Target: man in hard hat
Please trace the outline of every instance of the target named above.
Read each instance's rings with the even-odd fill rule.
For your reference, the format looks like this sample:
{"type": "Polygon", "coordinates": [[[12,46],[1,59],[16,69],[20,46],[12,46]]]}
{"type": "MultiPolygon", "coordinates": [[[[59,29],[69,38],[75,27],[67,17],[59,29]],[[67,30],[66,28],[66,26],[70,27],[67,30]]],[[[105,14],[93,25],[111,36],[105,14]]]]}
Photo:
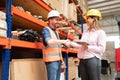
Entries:
{"type": "Polygon", "coordinates": [[[47,70],[48,80],[60,80],[60,76],[61,64],[65,64],[64,63],[61,52],[61,44],[65,44],[69,41],[67,40],[60,40],[59,36],[56,30],[56,27],[60,26],[59,25],[59,19],[60,15],[58,11],[54,10],[51,10],[48,14],[48,26],[47,26],[42,30],[43,40],[45,47],[43,50],[43,59],[45,62],[47,70]]]}
{"type": "Polygon", "coordinates": [[[105,32],[104,32],[99,24],[99,20],[103,19],[102,18],[101,12],[99,10],[95,9],[90,9],[92,10],[89,10],[85,16],[85,19],[87,24],[89,28],[83,32],[81,39],[79,42],[81,43],[77,44],[79,43],[71,42],[71,44],[72,46],[79,49],[78,53],[78,57],[80,60],[79,66],[80,70],[81,79],[84,80],[101,80],[101,57],[103,54],[105,50],[106,42],[106,36],[105,32]]]}

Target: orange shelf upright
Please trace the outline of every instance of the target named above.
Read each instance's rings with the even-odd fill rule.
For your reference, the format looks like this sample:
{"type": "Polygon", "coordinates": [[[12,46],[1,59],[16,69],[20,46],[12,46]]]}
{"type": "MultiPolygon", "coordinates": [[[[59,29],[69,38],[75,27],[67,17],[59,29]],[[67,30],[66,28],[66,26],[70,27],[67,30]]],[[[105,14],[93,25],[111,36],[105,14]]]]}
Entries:
{"type": "Polygon", "coordinates": [[[17,7],[12,6],[12,15],[18,16],[33,23],[43,27],[47,26],[47,24],[46,23],[35,18],[31,15],[30,15],[27,13],[16,8],[17,7]]]}
{"type": "Polygon", "coordinates": [[[53,9],[43,1],[41,0],[32,0],[42,7],[49,12],[50,11],[53,9]]]}

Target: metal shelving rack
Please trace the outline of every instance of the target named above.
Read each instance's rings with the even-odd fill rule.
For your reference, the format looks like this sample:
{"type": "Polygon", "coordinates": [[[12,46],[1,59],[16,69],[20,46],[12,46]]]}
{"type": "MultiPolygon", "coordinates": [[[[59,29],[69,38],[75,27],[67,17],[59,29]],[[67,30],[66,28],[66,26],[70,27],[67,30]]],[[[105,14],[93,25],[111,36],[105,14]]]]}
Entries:
{"type": "MultiPolygon", "coordinates": [[[[27,16],[26,19],[24,15],[20,15],[20,14],[15,11],[17,11],[21,13],[22,13],[22,12],[17,9],[13,6],[13,0],[6,0],[6,13],[7,29],[7,38],[0,38],[1,41],[4,41],[2,42],[0,42],[0,46],[1,44],[4,48],[2,55],[2,69],[3,67],[2,72],[2,80],[9,80],[9,70],[10,58],[11,48],[12,46],[17,47],[29,48],[34,49],[42,49],[43,44],[41,43],[37,43],[37,48],[34,43],[22,41],[13,39],[11,39],[12,22],[13,15],[15,15],[27,20],[30,21],[30,20],[27,16]],[[26,44],[27,45],[22,45],[22,43],[26,44]],[[28,46],[29,45],[31,46],[28,46]]],[[[67,65],[66,72],[66,80],[68,80],[68,53],[70,52],[75,53],[78,51],[75,49],[71,49],[73,48],[67,49],[62,48],[62,51],[67,53],[65,54],[66,62],[66,67],[67,65]]],[[[52,10],[52,8],[48,6],[41,0],[33,0],[33,1],[44,9],[48,12],[51,10],[52,10]]],[[[42,28],[43,27],[47,24],[43,22],[40,22],[36,20],[37,22],[36,24],[34,21],[32,22],[39,26],[39,24],[42,28]]],[[[66,34],[65,34],[61,32],[59,32],[60,34],[61,35],[65,37],[66,37],[66,34]]],[[[24,14],[26,15],[27,14],[23,13],[24,14]]],[[[34,17],[33,19],[35,20],[34,17]]]]}

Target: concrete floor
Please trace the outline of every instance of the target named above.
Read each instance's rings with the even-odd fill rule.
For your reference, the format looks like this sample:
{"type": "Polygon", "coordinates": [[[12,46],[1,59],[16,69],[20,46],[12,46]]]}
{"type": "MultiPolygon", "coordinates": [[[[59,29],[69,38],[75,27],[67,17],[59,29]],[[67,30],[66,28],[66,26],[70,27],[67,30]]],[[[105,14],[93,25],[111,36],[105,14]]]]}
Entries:
{"type": "MultiPolygon", "coordinates": [[[[115,61],[114,63],[110,63],[111,69],[111,74],[109,74],[109,70],[108,69],[108,74],[102,74],[101,77],[102,79],[100,80],[115,80],[116,74],[117,76],[115,66],[115,61]]],[[[80,78],[76,80],[82,80],[80,78]]]]}
{"type": "MultiPolygon", "coordinates": [[[[103,78],[101,80],[115,80],[116,75],[118,74],[116,73],[116,68],[115,68],[116,66],[115,66],[115,62],[112,63],[110,63],[110,66],[111,66],[111,74],[109,74],[109,70],[108,70],[108,74],[102,74],[101,77],[103,78]]],[[[1,80],[1,73],[0,73],[0,80],[1,80]]],[[[75,80],[82,80],[80,78],[75,80]]],[[[65,80],[65,79],[61,79],[61,80],[65,80]]],[[[1,72],[1,70],[0,71],[1,72]]],[[[1,69],[1,68],[0,69],[1,69]]]]}
{"type": "Polygon", "coordinates": [[[104,75],[103,73],[101,77],[103,78],[101,79],[104,80],[115,80],[116,74],[117,76],[115,66],[115,61],[114,63],[110,63],[111,69],[111,74],[109,74],[109,73],[104,75]]]}

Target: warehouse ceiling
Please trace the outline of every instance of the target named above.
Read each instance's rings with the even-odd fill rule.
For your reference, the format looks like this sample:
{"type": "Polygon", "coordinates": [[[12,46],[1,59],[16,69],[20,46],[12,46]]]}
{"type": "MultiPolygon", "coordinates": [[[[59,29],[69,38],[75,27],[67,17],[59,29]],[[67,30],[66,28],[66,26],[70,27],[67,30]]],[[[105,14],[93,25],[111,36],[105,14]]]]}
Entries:
{"type": "Polygon", "coordinates": [[[117,24],[117,20],[119,20],[120,22],[120,0],[87,0],[88,2],[88,9],[97,9],[101,11],[103,18],[104,19],[100,22],[103,27],[104,30],[106,31],[107,35],[114,35],[112,36],[117,35],[119,35],[119,29],[117,24]]]}
{"type": "Polygon", "coordinates": [[[88,0],[88,9],[90,9],[94,8],[100,10],[104,16],[106,16],[109,15],[107,16],[112,15],[120,15],[120,0],[88,0]]]}

